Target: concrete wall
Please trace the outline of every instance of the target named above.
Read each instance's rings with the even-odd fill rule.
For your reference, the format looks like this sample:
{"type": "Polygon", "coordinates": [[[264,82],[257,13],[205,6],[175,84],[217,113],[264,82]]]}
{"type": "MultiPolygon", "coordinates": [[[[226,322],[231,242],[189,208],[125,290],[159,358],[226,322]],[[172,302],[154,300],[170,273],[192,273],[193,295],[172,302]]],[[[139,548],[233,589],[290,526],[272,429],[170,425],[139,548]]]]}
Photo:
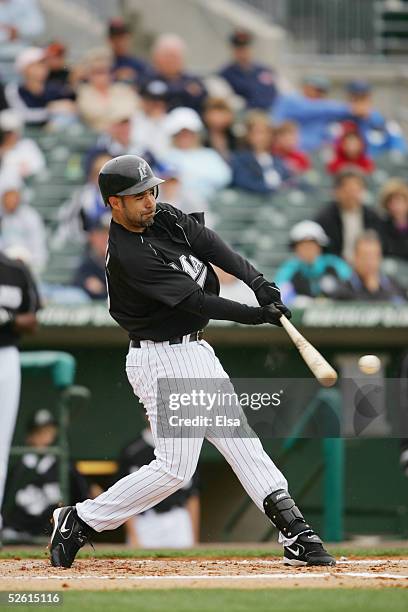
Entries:
{"type": "Polygon", "coordinates": [[[70,3],[65,0],[40,0],[40,5],[44,13],[46,22],[46,30],[42,37],[44,43],[48,43],[51,39],[56,39],[60,40],[67,45],[70,57],[75,61],[79,59],[91,48],[100,46],[104,44],[106,26],[101,20],[95,19],[95,15],[85,7],[70,3]]]}
{"type": "MultiPolygon", "coordinates": [[[[138,30],[154,35],[166,32],[178,33],[185,40],[188,48],[188,65],[190,69],[205,73],[213,72],[229,56],[227,40],[229,33],[236,27],[244,27],[253,32],[256,38],[256,53],[266,64],[275,65],[281,61],[285,39],[284,30],[266,22],[256,13],[244,7],[238,6],[229,0],[158,0],[125,0],[124,5],[127,17],[138,20],[138,30]]],[[[146,56],[150,50],[143,47],[138,50],[146,56]]]]}

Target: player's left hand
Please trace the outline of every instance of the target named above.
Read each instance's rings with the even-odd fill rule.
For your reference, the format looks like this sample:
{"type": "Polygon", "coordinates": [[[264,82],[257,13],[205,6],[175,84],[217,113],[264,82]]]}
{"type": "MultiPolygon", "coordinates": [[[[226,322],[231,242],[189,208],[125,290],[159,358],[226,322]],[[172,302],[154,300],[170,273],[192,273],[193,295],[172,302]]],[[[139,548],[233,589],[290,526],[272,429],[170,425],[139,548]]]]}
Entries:
{"type": "Polygon", "coordinates": [[[272,304],[279,310],[289,319],[291,318],[291,312],[282,302],[280,290],[274,282],[267,281],[264,277],[260,276],[254,280],[251,286],[260,305],[264,306],[272,304]]]}

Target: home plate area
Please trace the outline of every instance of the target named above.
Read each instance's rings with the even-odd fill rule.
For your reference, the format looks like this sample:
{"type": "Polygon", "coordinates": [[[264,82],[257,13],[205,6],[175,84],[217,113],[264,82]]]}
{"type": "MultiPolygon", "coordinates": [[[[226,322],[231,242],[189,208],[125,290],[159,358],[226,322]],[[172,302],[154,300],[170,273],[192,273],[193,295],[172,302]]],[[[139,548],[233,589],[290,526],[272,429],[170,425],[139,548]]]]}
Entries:
{"type": "Polygon", "coordinates": [[[358,588],[408,587],[408,559],[397,558],[385,559],[341,558],[335,567],[294,568],[283,565],[281,559],[274,558],[268,559],[202,559],[187,558],[133,559],[78,559],[70,569],[52,568],[47,560],[16,559],[1,560],[0,590],[46,590],[69,589],[97,590],[171,588],[281,588],[297,586],[337,588],[341,587],[358,588]]]}

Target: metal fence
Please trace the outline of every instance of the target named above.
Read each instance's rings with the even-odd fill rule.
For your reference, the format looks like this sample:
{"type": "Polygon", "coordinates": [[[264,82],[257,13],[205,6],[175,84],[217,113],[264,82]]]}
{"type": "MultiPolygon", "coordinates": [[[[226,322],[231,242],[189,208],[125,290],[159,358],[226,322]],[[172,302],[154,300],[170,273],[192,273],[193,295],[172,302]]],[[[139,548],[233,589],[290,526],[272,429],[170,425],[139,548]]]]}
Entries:
{"type": "Polygon", "coordinates": [[[260,11],[274,23],[283,27],[290,34],[290,50],[296,54],[319,54],[332,55],[371,54],[379,51],[378,38],[378,0],[237,0],[237,2],[248,4],[260,11]]]}

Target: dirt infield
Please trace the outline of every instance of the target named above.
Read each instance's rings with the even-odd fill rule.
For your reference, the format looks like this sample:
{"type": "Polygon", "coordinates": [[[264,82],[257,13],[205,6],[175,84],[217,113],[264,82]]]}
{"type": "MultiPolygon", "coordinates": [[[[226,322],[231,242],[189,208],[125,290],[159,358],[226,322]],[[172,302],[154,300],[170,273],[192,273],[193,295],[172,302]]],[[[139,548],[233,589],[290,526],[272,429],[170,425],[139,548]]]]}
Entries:
{"type": "Polygon", "coordinates": [[[408,587],[408,558],[385,559],[341,558],[335,568],[295,568],[284,566],[277,557],[268,559],[183,558],[139,559],[132,558],[126,559],[77,559],[71,569],[52,568],[47,560],[29,559],[5,559],[0,561],[0,590],[62,590],[66,589],[97,590],[178,588],[290,588],[294,586],[328,588],[361,588],[408,587]]]}

